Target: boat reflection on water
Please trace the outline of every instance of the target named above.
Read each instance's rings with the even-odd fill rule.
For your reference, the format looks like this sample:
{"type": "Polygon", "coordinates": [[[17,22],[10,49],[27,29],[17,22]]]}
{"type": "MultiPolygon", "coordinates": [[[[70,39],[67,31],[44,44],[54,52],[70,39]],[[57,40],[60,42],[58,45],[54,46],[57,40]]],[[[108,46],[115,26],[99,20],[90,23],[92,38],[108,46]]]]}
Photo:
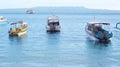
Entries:
{"type": "Polygon", "coordinates": [[[48,40],[50,38],[54,38],[59,39],[60,35],[60,32],[48,32],[46,33],[48,40]]]}
{"type": "Polygon", "coordinates": [[[48,32],[46,33],[47,43],[51,44],[49,43],[54,44],[59,44],[60,36],[60,32],[48,32]]]}
{"type": "MultiPolygon", "coordinates": [[[[55,62],[56,60],[59,60],[59,58],[58,58],[61,55],[59,53],[60,52],[60,45],[61,45],[61,41],[60,41],[60,33],[55,33],[55,32],[54,33],[48,33],[46,34],[46,40],[45,40],[45,43],[46,45],[43,45],[46,46],[46,48],[41,48],[47,51],[45,51],[45,56],[44,57],[49,58],[49,57],[55,57],[49,61],[46,60],[47,62],[51,63],[51,62],[55,62]],[[49,53],[50,53],[50,54],[49,53]],[[47,54],[47,55],[46,55],[47,54]],[[48,55],[49,54],[49,55],[48,55]]],[[[44,52],[42,52],[44,54],[44,52]]]]}
{"type": "Polygon", "coordinates": [[[14,45],[12,44],[17,45],[22,45],[23,41],[22,41],[26,36],[27,35],[24,35],[20,36],[15,36],[13,37],[9,36],[9,40],[11,45],[14,45]]]}
{"type": "Polygon", "coordinates": [[[91,45],[95,47],[95,46],[106,47],[107,47],[112,44],[111,41],[104,42],[92,40],[88,37],[87,38],[86,43],[91,46],[91,45]]]}

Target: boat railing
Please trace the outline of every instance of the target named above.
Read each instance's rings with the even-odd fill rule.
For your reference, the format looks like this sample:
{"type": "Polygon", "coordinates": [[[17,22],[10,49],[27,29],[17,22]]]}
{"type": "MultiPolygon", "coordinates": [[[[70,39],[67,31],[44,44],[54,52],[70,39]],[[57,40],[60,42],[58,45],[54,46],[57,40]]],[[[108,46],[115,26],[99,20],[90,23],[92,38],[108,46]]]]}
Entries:
{"type": "Polygon", "coordinates": [[[116,22],[116,28],[120,30],[120,27],[118,27],[120,23],[119,21],[117,24],[116,22]]]}

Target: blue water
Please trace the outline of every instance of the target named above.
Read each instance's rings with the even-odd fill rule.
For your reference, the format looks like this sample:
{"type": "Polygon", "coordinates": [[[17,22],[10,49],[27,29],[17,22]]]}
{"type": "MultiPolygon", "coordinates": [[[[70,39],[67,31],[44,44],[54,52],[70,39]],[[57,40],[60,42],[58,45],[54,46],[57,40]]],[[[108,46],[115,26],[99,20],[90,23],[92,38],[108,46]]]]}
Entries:
{"type": "Polygon", "coordinates": [[[46,32],[46,30],[45,26],[47,21],[47,17],[51,15],[45,14],[0,14],[1,15],[7,18],[9,22],[11,22],[21,20],[28,22],[28,30],[27,34],[21,37],[9,37],[8,32],[9,28],[9,24],[7,25],[0,25],[0,66],[3,67],[120,67],[120,31],[115,29],[114,30],[115,25],[119,20],[120,19],[120,15],[108,14],[101,14],[103,15],[97,14],[81,14],[77,15],[71,14],[67,15],[61,14],[55,14],[60,17],[61,28],[61,32],[59,33],[55,33],[51,34],[46,32]],[[88,37],[85,31],[85,26],[87,22],[92,21],[92,20],[95,15],[97,18],[98,19],[103,19],[108,20],[111,24],[111,32],[112,30],[114,36],[113,37],[111,42],[107,43],[101,43],[93,41],[88,37]]]}

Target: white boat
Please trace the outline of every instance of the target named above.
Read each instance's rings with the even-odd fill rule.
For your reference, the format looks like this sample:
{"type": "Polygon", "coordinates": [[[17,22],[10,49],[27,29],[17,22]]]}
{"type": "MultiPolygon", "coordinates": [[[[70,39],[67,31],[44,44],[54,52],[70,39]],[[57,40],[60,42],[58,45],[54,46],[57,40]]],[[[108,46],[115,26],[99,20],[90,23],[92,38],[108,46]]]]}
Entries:
{"type": "Polygon", "coordinates": [[[20,36],[26,34],[27,30],[27,23],[22,21],[18,21],[18,22],[11,23],[12,27],[13,28],[10,28],[9,32],[9,36],[20,36]]]}
{"type": "Polygon", "coordinates": [[[8,20],[6,19],[2,16],[0,16],[0,22],[3,22],[8,20]]]}
{"type": "Polygon", "coordinates": [[[47,23],[47,27],[46,25],[47,32],[60,32],[60,30],[61,26],[60,28],[59,17],[57,16],[50,16],[49,18],[48,16],[47,23]]]}
{"type": "Polygon", "coordinates": [[[34,14],[36,12],[34,10],[30,9],[26,11],[26,14],[34,14]]]}
{"type": "Polygon", "coordinates": [[[7,24],[7,19],[6,19],[2,16],[0,16],[0,25],[7,24]]]}
{"type": "Polygon", "coordinates": [[[110,41],[113,35],[112,32],[111,32],[108,30],[105,29],[108,28],[110,24],[111,23],[103,22],[99,22],[93,21],[95,22],[88,22],[85,29],[86,31],[86,32],[92,40],[101,41],[110,41]],[[105,28],[105,27],[106,27],[107,28],[105,28]]]}

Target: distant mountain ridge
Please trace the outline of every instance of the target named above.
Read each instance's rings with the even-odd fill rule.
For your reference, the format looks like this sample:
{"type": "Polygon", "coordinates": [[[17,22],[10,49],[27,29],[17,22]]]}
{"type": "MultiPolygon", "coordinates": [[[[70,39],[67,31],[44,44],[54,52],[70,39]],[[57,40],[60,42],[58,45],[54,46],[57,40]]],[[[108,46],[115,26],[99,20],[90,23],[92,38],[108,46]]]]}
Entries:
{"type": "Polygon", "coordinates": [[[0,9],[0,13],[2,14],[3,13],[7,14],[8,13],[15,13],[26,14],[26,12],[28,9],[32,9],[36,11],[34,12],[37,14],[41,13],[39,14],[74,14],[85,13],[83,14],[88,13],[98,13],[103,14],[101,13],[111,14],[109,13],[114,14],[120,14],[120,10],[113,10],[99,9],[91,9],[83,7],[34,7],[32,8],[28,8],[14,9],[0,9]]]}

